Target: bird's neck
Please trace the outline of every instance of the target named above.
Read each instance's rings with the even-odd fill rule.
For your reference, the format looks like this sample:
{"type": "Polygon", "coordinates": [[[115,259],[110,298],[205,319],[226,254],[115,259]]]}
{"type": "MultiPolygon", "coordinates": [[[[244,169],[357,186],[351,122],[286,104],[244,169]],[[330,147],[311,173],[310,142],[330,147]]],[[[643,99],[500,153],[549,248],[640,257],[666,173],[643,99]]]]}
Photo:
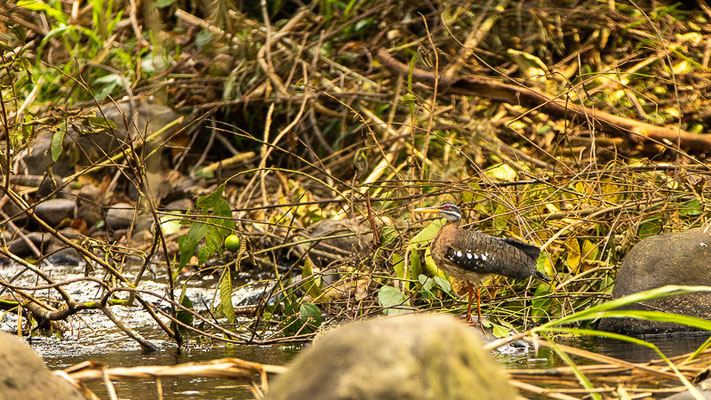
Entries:
{"type": "Polygon", "coordinates": [[[460,221],[447,221],[443,227],[439,230],[436,236],[433,241],[433,243],[439,243],[443,245],[443,248],[449,245],[454,239],[456,235],[456,232],[459,228],[460,221]]]}

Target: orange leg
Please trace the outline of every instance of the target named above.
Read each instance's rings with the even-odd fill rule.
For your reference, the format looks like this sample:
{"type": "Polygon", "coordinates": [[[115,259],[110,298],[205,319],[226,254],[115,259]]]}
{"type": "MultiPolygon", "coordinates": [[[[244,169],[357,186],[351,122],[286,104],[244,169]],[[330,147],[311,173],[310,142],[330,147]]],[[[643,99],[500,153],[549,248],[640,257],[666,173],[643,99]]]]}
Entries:
{"type": "Polygon", "coordinates": [[[483,328],[482,321],[481,307],[480,300],[480,291],[478,286],[477,285],[476,290],[477,306],[478,318],[478,322],[483,328]]]}
{"type": "MultiPolygon", "coordinates": [[[[468,304],[466,320],[468,321],[472,321],[471,315],[473,298],[473,289],[471,284],[467,280],[468,292],[468,304]]],[[[478,293],[478,287],[477,289],[477,295],[478,293]]]]}

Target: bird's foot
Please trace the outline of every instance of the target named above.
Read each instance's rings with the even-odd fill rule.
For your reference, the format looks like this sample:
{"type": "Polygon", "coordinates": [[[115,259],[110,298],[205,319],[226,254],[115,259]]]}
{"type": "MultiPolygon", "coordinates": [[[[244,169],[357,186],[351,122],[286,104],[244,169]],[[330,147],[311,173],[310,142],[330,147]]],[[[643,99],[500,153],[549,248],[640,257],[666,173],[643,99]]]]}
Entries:
{"type": "Polygon", "coordinates": [[[467,315],[465,318],[465,322],[468,324],[473,327],[477,327],[478,326],[481,330],[483,334],[486,334],[485,327],[485,322],[488,326],[488,321],[486,320],[479,320],[477,316],[476,320],[475,317],[471,315],[467,315]]]}

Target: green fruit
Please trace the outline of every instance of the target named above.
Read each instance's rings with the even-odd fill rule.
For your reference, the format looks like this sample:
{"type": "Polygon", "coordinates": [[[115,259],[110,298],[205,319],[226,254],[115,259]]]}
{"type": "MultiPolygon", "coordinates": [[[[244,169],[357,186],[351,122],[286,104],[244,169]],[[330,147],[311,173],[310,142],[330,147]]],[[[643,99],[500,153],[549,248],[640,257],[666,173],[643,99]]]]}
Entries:
{"type": "Polygon", "coordinates": [[[232,235],[228,235],[225,239],[225,243],[224,245],[226,250],[233,252],[235,252],[239,250],[241,245],[241,241],[239,237],[237,235],[231,234],[232,235]]]}

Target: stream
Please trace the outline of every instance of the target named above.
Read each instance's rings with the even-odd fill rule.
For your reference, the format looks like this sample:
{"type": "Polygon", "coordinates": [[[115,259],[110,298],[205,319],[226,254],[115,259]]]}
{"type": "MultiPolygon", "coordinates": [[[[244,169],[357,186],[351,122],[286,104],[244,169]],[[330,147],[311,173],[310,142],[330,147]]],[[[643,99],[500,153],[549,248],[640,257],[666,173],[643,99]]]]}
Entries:
{"type": "MultiPolygon", "coordinates": [[[[146,313],[135,308],[112,307],[116,315],[125,323],[137,330],[148,339],[161,346],[161,350],[146,354],[99,311],[92,310],[80,312],[63,325],[66,330],[62,335],[34,336],[29,343],[44,359],[51,369],[61,369],[89,360],[102,362],[110,367],[149,365],[174,365],[180,363],[204,361],[227,357],[233,357],[261,363],[284,365],[297,354],[301,347],[284,345],[262,346],[228,345],[202,342],[191,339],[180,353],[173,344],[164,342],[165,336],[146,313]]],[[[162,379],[162,388],[165,398],[182,399],[254,399],[249,388],[235,381],[223,379],[182,379],[162,379]]],[[[620,341],[595,337],[562,340],[561,343],[632,362],[641,362],[659,358],[652,349],[620,341]]],[[[540,369],[562,366],[563,362],[549,349],[541,348],[536,351],[529,347],[510,346],[495,354],[496,360],[506,368],[540,369]]],[[[696,350],[708,337],[707,332],[681,335],[644,338],[656,345],[668,357],[684,354],[696,350]]],[[[157,399],[156,383],[149,379],[136,380],[123,380],[114,383],[119,398],[138,400],[157,399]]],[[[237,306],[257,297],[268,288],[266,280],[254,283],[254,276],[238,275],[233,283],[233,304],[237,306]]],[[[199,304],[206,305],[214,301],[214,291],[216,276],[206,276],[189,282],[187,292],[199,311],[199,304]]],[[[66,286],[67,291],[78,301],[94,300],[97,292],[96,284],[89,282],[77,282],[66,286]]],[[[30,286],[38,284],[32,273],[21,273],[23,268],[7,265],[2,271],[4,277],[19,275],[13,284],[30,286]]],[[[67,280],[84,276],[84,271],[75,267],[49,266],[42,270],[53,276],[67,280]]],[[[17,325],[17,315],[5,312],[0,320],[0,329],[12,332],[17,325]]],[[[162,283],[146,279],[139,285],[140,289],[161,293],[162,283]]],[[[100,382],[91,382],[89,386],[100,398],[107,398],[106,387],[100,382]]],[[[38,296],[56,297],[56,291],[38,291],[38,296]]],[[[100,279],[103,275],[99,270],[88,274],[100,279]]],[[[161,302],[157,297],[151,301],[161,302]]]]}

